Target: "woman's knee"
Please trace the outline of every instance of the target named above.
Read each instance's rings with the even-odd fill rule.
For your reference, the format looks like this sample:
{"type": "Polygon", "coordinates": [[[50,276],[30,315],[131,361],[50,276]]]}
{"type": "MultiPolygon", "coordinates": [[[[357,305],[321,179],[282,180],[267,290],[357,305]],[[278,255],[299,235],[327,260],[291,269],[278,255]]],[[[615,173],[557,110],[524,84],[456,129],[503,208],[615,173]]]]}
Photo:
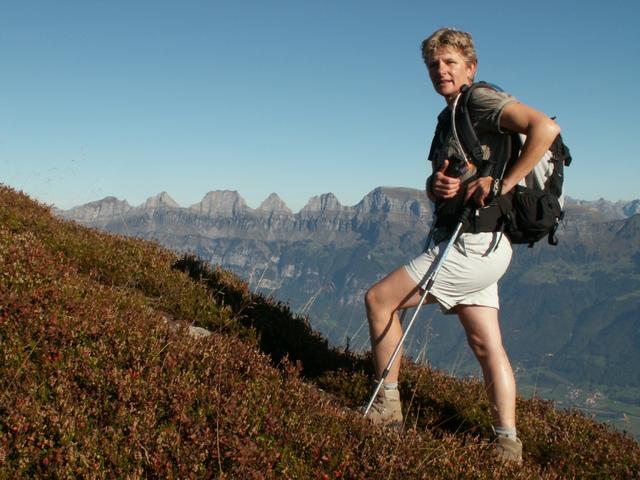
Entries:
{"type": "Polygon", "coordinates": [[[405,269],[401,267],[390,274],[386,277],[375,284],[365,293],[365,304],[369,312],[382,312],[386,314],[390,314],[400,308],[413,305],[417,301],[413,298],[417,293],[418,289],[411,277],[407,274],[405,269]]]}
{"type": "Polygon", "coordinates": [[[384,297],[381,291],[381,286],[377,283],[370,287],[365,294],[365,304],[368,310],[375,309],[379,308],[384,302],[383,301],[384,297]]]}
{"type": "Polygon", "coordinates": [[[467,336],[467,342],[478,360],[482,363],[495,359],[500,358],[505,355],[505,352],[501,341],[497,340],[482,338],[478,336],[470,335],[472,336],[467,336]]]}

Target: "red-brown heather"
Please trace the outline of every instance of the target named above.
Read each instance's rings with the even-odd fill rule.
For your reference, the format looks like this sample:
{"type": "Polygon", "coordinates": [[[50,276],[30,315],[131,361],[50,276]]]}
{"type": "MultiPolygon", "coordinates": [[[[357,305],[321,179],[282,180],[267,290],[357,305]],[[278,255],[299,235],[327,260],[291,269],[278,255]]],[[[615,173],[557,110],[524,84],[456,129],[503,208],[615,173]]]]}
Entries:
{"type": "Polygon", "coordinates": [[[181,478],[255,479],[574,478],[640,478],[640,445],[631,438],[572,411],[557,411],[551,403],[538,399],[518,399],[519,431],[525,447],[523,467],[496,464],[487,452],[491,423],[482,385],[474,380],[459,380],[407,360],[400,388],[407,403],[405,433],[397,433],[371,426],[353,410],[367,399],[371,373],[368,357],[329,347],[325,339],[311,330],[308,319],[295,316],[285,304],[249,291],[246,284],[229,273],[206,265],[193,256],[180,256],[149,242],[107,235],[52,217],[48,208],[9,188],[0,186],[0,478],[181,478]],[[202,326],[213,333],[198,339],[187,334],[188,325],[202,326]]]}

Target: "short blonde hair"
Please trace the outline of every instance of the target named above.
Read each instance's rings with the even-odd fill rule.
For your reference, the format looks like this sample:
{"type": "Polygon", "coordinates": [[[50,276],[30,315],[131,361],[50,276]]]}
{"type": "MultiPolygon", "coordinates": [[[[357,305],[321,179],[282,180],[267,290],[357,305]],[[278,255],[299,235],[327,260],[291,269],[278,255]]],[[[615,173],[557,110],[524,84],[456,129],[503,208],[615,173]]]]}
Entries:
{"type": "Polygon", "coordinates": [[[469,65],[473,64],[477,64],[477,56],[471,35],[466,32],[456,30],[452,28],[441,28],[423,41],[421,48],[424,62],[428,67],[429,60],[436,51],[443,47],[450,47],[459,51],[469,65]]]}

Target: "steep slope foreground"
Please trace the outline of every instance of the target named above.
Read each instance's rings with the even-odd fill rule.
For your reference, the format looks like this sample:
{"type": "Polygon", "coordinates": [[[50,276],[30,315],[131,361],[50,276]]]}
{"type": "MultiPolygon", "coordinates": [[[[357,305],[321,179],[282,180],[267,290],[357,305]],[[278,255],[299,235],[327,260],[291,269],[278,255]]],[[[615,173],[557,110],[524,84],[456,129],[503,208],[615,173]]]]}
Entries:
{"type": "MultiPolygon", "coordinates": [[[[247,280],[253,289],[288,302],[293,309],[312,318],[312,326],[336,346],[349,346],[350,350],[365,351],[370,347],[363,298],[367,288],[384,274],[405,263],[423,247],[427,225],[432,219],[431,206],[423,192],[407,188],[377,187],[354,206],[344,206],[330,193],[314,197],[295,215],[275,193],[254,210],[234,191],[211,191],[198,203],[183,209],[164,192],[135,207],[111,197],[57,214],[113,233],[156,241],[175,251],[190,252],[247,280]]],[[[506,346],[522,392],[537,393],[565,407],[578,408],[640,438],[640,304],[640,200],[629,202],[590,202],[568,199],[557,248],[539,242],[535,248],[517,247],[510,267],[501,281],[501,322],[506,346]]],[[[463,330],[434,307],[423,309],[406,346],[406,353],[461,377],[478,373],[478,365],[467,344],[463,330]]]]}
{"type": "Polygon", "coordinates": [[[286,306],[250,292],[245,284],[227,272],[211,269],[193,257],[180,258],[152,243],[104,234],[53,218],[47,209],[4,186],[0,191],[0,478],[289,478],[293,479],[334,478],[375,479],[454,478],[637,478],[640,474],[640,447],[634,440],[595,423],[576,412],[559,412],[542,400],[519,400],[520,431],[525,445],[525,464],[521,467],[495,464],[486,451],[490,418],[481,385],[474,381],[459,381],[438,372],[408,363],[401,388],[408,403],[406,431],[400,434],[374,428],[351,409],[367,398],[368,359],[328,348],[325,340],[310,330],[307,319],[294,316],[286,306]],[[206,327],[210,335],[190,336],[188,326],[206,327]]]}

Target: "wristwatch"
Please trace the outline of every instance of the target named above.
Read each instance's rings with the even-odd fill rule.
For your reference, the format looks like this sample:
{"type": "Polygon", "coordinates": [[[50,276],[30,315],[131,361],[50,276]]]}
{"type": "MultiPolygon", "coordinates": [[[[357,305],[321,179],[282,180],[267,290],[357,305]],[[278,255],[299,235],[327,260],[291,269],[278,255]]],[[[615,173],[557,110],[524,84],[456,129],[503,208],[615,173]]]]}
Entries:
{"type": "Polygon", "coordinates": [[[492,201],[502,193],[503,180],[499,178],[494,178],[491,184],[490,191],[488,196],[485,202],[488,203],[492,202],[492,201]]]}

